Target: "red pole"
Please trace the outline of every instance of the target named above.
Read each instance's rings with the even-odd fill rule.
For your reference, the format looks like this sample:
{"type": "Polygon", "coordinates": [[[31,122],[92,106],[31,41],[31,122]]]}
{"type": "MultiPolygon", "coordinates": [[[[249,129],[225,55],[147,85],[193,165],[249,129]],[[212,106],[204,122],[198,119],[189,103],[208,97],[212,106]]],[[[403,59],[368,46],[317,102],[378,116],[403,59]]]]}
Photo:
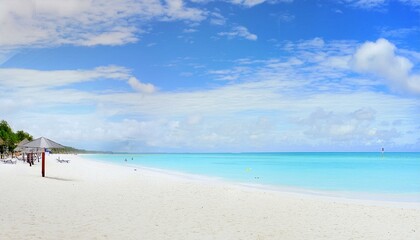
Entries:
{"type": "Polygon", "coordinates": [[[45,177],[45,152],[42,152],[42,177],[45,177]]]}

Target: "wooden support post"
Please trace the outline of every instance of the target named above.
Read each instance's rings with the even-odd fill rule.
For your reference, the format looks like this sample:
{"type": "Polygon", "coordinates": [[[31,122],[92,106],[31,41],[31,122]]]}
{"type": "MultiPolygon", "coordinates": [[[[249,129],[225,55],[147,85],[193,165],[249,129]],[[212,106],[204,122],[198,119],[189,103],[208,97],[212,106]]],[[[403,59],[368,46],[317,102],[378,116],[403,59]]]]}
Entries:
{"type": "Polygon", "coordinates": [[[45,153],[43,150],[42,155],[42,177],[45,177],[45,153]]]}

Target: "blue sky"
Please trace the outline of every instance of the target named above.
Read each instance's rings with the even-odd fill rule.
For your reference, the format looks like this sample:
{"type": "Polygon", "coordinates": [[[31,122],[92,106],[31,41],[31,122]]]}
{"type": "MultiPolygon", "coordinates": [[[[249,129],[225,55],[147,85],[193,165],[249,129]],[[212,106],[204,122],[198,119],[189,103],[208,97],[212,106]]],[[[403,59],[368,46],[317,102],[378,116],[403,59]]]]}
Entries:
{"type": "Polygon", "coordinates": [[[0,0],[0,118],[8,121],[15,130],[23,129],[36,136],[46,136],[66,145],[87,149],[138,152],[221,152],[266,151],[378,151],[382,146],[391,151],[420,151],[420,4],[419,0],[326,0],[322,1],[286,0],[228,0],[222,1],[200,0],[117,0],[0,0]]]}

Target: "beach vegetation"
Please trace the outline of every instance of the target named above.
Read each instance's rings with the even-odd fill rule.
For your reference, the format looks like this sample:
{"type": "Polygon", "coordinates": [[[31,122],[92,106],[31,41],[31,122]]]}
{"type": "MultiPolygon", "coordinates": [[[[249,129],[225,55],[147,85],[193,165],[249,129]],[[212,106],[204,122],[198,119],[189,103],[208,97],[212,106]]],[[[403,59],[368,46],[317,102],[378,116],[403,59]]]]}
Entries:
{"type": "Polygon", "coordinates": [[[18,142],[24,141],[22,140],[26,139],[30,141],[34,140],[33,139],[33,136],[26,132],[22,130],[20,130],[16,132],[16,135],[18,142]]]}
{"type": "Polygon", "coordinates": [[[33,136],[28,133],[22,130],[20,130],[15,133],[7,122],[8,121],[2,120],[0,123],[0,151],[1,155],[2,155],[9,152],[13,152],[13,151],[16,147],[18,143],[26,138],[30,141],[33,140],[33,136]]]}

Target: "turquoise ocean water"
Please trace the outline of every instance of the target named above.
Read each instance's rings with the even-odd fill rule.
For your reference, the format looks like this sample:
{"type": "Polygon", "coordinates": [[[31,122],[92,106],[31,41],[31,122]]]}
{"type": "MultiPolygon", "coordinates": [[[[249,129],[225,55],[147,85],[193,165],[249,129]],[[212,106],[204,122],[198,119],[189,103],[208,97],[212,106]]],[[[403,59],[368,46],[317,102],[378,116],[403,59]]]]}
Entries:
{"type": "Polygon", "coordinates": [[[407,194],[417,196],[420,202],[420,153],[360,153],[231,153],[214,153],[212,154],[89,154],[84,156],[91,159],[124,165],[148,167],[220,178],[231,181],[243,183],[324,191],[390,194],[407,194]]]}

